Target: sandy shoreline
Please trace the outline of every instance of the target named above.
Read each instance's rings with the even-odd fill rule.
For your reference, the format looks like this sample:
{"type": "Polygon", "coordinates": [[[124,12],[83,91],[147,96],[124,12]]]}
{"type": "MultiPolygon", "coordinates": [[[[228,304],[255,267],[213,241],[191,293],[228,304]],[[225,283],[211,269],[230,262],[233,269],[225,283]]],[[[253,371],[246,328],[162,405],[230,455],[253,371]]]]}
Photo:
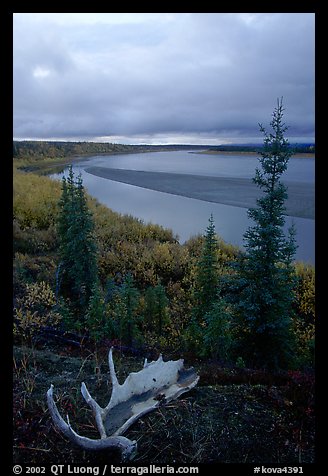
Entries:
{"type": "MultiPolygon", "coordinates": [[[[251,179],[241,178],[219,177],[157,172],[149,172],[118,169],[114,169],[103,167],[92,166],[85,169],[87,173],[107,179],[149,189],[187,197],[205,201],[219,203],[244,208],[248,208],[256,205],[256,200],[260,195],[260,191],[254,184],[251,179]]],[[[314,185],[306,183],[292,182],[286,182],[289,197],[286,202],[287,215],[304,218],[314,219],[314,185]]]]}

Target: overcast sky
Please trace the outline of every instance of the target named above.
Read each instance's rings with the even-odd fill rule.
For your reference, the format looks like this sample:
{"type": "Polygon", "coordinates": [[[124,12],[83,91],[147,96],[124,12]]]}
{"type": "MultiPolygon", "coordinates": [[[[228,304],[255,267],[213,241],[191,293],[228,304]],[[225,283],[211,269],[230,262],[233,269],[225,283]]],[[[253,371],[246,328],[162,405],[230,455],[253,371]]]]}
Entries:
{"type": "Polygon", "coordinates": [[[190,143],[206,144],[262,142],[258,122],[268,126],[277,98],[284,97],[285,121],[290,127],[287,135],[291,141],[314,141],[314,13],[308,13],[47,13],[14,13],[14,139],[87,140],[126,143],[190,143]]]}

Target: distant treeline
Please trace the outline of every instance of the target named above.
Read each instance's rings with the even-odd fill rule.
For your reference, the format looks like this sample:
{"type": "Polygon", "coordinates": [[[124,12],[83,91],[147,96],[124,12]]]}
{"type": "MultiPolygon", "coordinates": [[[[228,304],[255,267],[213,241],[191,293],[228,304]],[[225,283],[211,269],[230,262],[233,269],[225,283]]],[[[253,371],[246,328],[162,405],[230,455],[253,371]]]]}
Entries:
{"type": "MultiPolygon", "coordinates": [[[[249,144],[231,145],[221,145],[208,147],[208,150],[216,151],[237,152],[259,152],[263,149],[263,144],[249,144]]],[[[315,153],[315,144],[311,143],[306,143],[302,144],[290,144],[290,148],[292,149],[293,153],[315,153]]]]}
{"type": "MultiPolygon", "coordinates": [[[[129,153],[165,150],[195,150],[199,149],[213,151],[248,152],[258,152],[262,149],[262,145],[251,144],[210,146],[206,145],[175,144],[169,145],[149,145],[145,144],[139,145],[133,145],[109,143],[85,142],[35,141],[13,141],[13,157],[17,159],[31,159],[60,158],[84,155],[129,153]]],[[[315,144],[292,144],[291,147],[294,153],[315,153],[315,144]]]]}
{"type": "Polygon", "coordinates": [[[74,156],[96,154],[109,154],[126,153],[143,152],[159,150],[183,150],[211,148],[210,146],[190,145],[143,145],[131,145],[110,143],[80,142],[26,141],[13,141],[13,157],[18,159],[23,158],[61,158],[70,156],[74,156]]]}

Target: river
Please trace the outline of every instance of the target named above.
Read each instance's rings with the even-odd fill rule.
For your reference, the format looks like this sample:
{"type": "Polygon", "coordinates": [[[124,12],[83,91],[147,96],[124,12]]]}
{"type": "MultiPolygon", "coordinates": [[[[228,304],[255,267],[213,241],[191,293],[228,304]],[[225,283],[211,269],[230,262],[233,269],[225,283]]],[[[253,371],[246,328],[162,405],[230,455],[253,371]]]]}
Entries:
{"type": "MultiPolygon", "coordinates": [[[[205,232],[211,212],[214,218],[216,231],[225,241],[243,247],[243,234],[251,223],[247,215],[247,209],[256,200],[255,193],[259,192],[250,182],[259,164],[257,155],[207,154],[183,150],[107,156],[93,156],[73,164],[73,172],[82,174],[83,182],[88,193],[113,210],[125,214],[130,214],[146,222],[156,223],[172,230],[182,243],[194,235],[205,232]],[[114,177],[115,180],[103,177],[114,177]]],[[[314,188],[315,178],[315,158],[299,158],[295,156],[290,159],[287,170],[283,176],[289,192],[290,216],[286,216],[285,231],[294,222],[297,233],[296,238],[298,246],[295,259],[314,264],[315,256],[314,188]]],[[[63,174],[55,174],[51,177],[58,179],[63,174]]]]}

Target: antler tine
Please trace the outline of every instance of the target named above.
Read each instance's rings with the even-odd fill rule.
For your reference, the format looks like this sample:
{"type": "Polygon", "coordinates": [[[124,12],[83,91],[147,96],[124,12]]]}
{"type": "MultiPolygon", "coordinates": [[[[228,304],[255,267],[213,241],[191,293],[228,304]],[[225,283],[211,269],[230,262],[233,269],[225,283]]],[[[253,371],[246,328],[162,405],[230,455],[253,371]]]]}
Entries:
{"type": "Polygon", "coordinates": [[[114,364],[113,357],[113,347],[111,347],[109,353],[108,359],[110,372],[111,381],[113,388],[113,390],[120,386],[120,385],[117,378],[114,364]]]}
{"type": "Polygon", "coordinates": [[[102,416],[103,410],[98,404],[91,396],[84,382],[82,382],[81,387],[81,393],[85,400],[91,408],[94,414],[94,415],[98,430],[102,439],[107,437],[103,422],[102,416]]]}
{"type": "Polygon", "coordinates": [[[47,399],[48,407],[54,423],[57,428],[63,432],[65,436],[70,437],[69,425],[67,424],[61,416],[53,399],[53,389],[54,387],[52,383],[51,385],[47,392],[47,399]]]}

